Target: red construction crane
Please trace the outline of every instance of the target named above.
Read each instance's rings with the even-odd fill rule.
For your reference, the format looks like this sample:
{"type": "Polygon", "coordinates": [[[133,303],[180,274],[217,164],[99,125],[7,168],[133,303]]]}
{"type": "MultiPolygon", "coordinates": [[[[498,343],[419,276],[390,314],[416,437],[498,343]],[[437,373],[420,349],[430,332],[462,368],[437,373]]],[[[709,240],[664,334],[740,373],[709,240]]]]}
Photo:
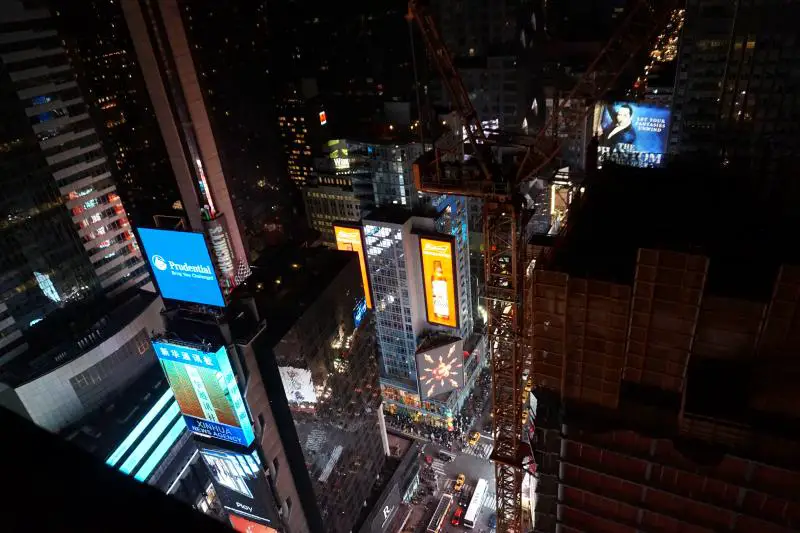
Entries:
{"type": "Polygon", "coordinates": [[[416,21],[429,53],[466,131],[470,158],[465,161],[453,161],[439,156],[435,151],[427,152],[414,163],[414,176],[417,189],[425,192],[480,197],[484,204],[484,241],[488,345],[491,350],[494,448],[492,459],[495,464],[498,532],[522,533],[521,491],[523,472],[532,470],[530,449],[523,437],[523,375],[532,375],[533,355],[531,347],[532,328],[525,326],[525,303],[533,297],[526,286],[531,277],[526,271],[532,258],[526,258],[527,245],[523,240],[523,210],[516,193],[525,182],[541,178],[549,181],[557,169],[574,162],[574,143],[583,142],[585,121],[594,103],[603,99],[630,63],[666,24],[678,0],[636,0],[615,33],[566,98],[562,99],[565,105],[554,109],[543,128],[531,140],[515,142],[513,136],[505,137],[508,146],[527,146],[525,154],[513,170],[503,172],[493,156],[492,147],[502,143],[494,136],[487,138],[461,78],[429,12],[419,0],[409,0],[407,19],[416,21]]]}

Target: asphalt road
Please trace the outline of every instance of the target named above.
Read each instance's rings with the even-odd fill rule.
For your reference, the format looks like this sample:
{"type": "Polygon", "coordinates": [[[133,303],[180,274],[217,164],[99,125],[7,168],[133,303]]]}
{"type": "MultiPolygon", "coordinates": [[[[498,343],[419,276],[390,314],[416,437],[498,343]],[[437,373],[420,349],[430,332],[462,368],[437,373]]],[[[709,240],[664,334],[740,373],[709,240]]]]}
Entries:
{"type": "MultiPolygon", "coordinates": [[[[474,529],[470,530],[461,526],[452,526],[450,520],[456,507],[454,506],[442,529],[443,532],[452,532],[473,531],[477,533],[489,530],[488,525],[489,516],[494,512],[495,502],[495,489],[494,466],[488,459],[463,452],[456,454],[456,459],[446,463],[437,458],[438,446],[428,442],[423,449],[423,454],[433,457],[433,467],[437,474],[438,495],[451,492],[456,478],[462,473],[466,476],[465,490],[472,491],[479,478],[487,479],[489,488],[485,501],[485,506],[480,512],[474,529]]],[[[483,444],[492,445],[492,440],[483,434],[477,446],[472,448],[484,449],[483,444]]]]}

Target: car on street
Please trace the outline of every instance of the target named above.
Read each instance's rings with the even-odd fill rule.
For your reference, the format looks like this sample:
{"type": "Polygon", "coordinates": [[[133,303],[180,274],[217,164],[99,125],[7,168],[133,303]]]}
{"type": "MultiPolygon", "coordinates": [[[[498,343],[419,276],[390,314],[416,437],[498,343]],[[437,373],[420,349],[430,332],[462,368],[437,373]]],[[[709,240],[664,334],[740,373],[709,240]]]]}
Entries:
{"type": "Polygon", "coordinates": [[[460,506],[458,506],[453,515],[451,520],[451,524],[454,526],[459,526],[461,522],[464,512],[464,507],[460,506]]]}
{"type": "Polygon", "coordinates": [[[456,456],[452,453],[448,452],[444,450],[440,450],[437,455],[438,455],[438,458],[444,462],[449,462],[454,460],[456,456]]]}
{"type": "Polygon", "coordinates": [[[494,529],[496,526],[497,521],[496,517],[496,513],[492,513],[489,517],[488,522],[488,527],[494,529]]]}
{"type": "Polygon", "coordinates": [[[454,492],[458,492],[463,488],[465,481],[465,476],[462,472],[457,478],[454,487],[454,492]]]}
{"type": "Polygon", "coordinates": [[[468,444],[471,446],[475,446],[473,445],[477,444],[480,439],[480,433],[478,432],[474,432],[469,439],[468,444]]]}

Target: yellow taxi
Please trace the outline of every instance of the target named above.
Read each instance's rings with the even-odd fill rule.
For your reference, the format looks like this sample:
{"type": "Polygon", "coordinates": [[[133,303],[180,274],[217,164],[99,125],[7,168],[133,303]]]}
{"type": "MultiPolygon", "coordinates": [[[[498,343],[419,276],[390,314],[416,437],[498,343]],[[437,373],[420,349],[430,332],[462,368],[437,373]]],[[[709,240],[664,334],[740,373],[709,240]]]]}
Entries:
{"type": "Polygon", "coordinates": [[[470,437],[468,441],[469,446],[475,446],[473,445],[477,444],[480,439],[480,433],[478,432],[474,432],[470,437]]]}
{"type": "Polygon", "coordinates": [[[454,490],[455,492],[459,492],[463,487],[465,482],[465,476],[462,472],[457,478],[454,486],[454,490]]]}
{"type": "Polygon", "coordinates": [[[523,425],[527,422],[528,418],[528,411],[527,409],[523,409],[521,419],[523,425]]]}

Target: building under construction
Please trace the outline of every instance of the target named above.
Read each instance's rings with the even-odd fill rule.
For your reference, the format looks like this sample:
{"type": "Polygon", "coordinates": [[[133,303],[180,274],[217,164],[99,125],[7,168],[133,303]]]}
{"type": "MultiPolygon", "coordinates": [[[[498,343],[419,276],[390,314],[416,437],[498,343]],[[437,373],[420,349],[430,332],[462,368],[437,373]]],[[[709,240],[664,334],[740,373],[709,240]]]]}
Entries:
{"type": "Polygon", "coordinates": [[[789,231],[800,223],[772,210],[758,187],[731,176],[707,177],[717,171],[692,164],[666,170],[604,169],[587,187],[579,206],[573,206],[567,231],[555,241],[531,243],[529,250],[538,261],[527,277],[525,335],[533,354],[533,387],[528,429],[535,462],[531,496],[533,531],[573,533],[702,532],[783,533],[800,530],[800,400],[798,350],[800,346],[800,265],[797,242],[789,231]]]}

